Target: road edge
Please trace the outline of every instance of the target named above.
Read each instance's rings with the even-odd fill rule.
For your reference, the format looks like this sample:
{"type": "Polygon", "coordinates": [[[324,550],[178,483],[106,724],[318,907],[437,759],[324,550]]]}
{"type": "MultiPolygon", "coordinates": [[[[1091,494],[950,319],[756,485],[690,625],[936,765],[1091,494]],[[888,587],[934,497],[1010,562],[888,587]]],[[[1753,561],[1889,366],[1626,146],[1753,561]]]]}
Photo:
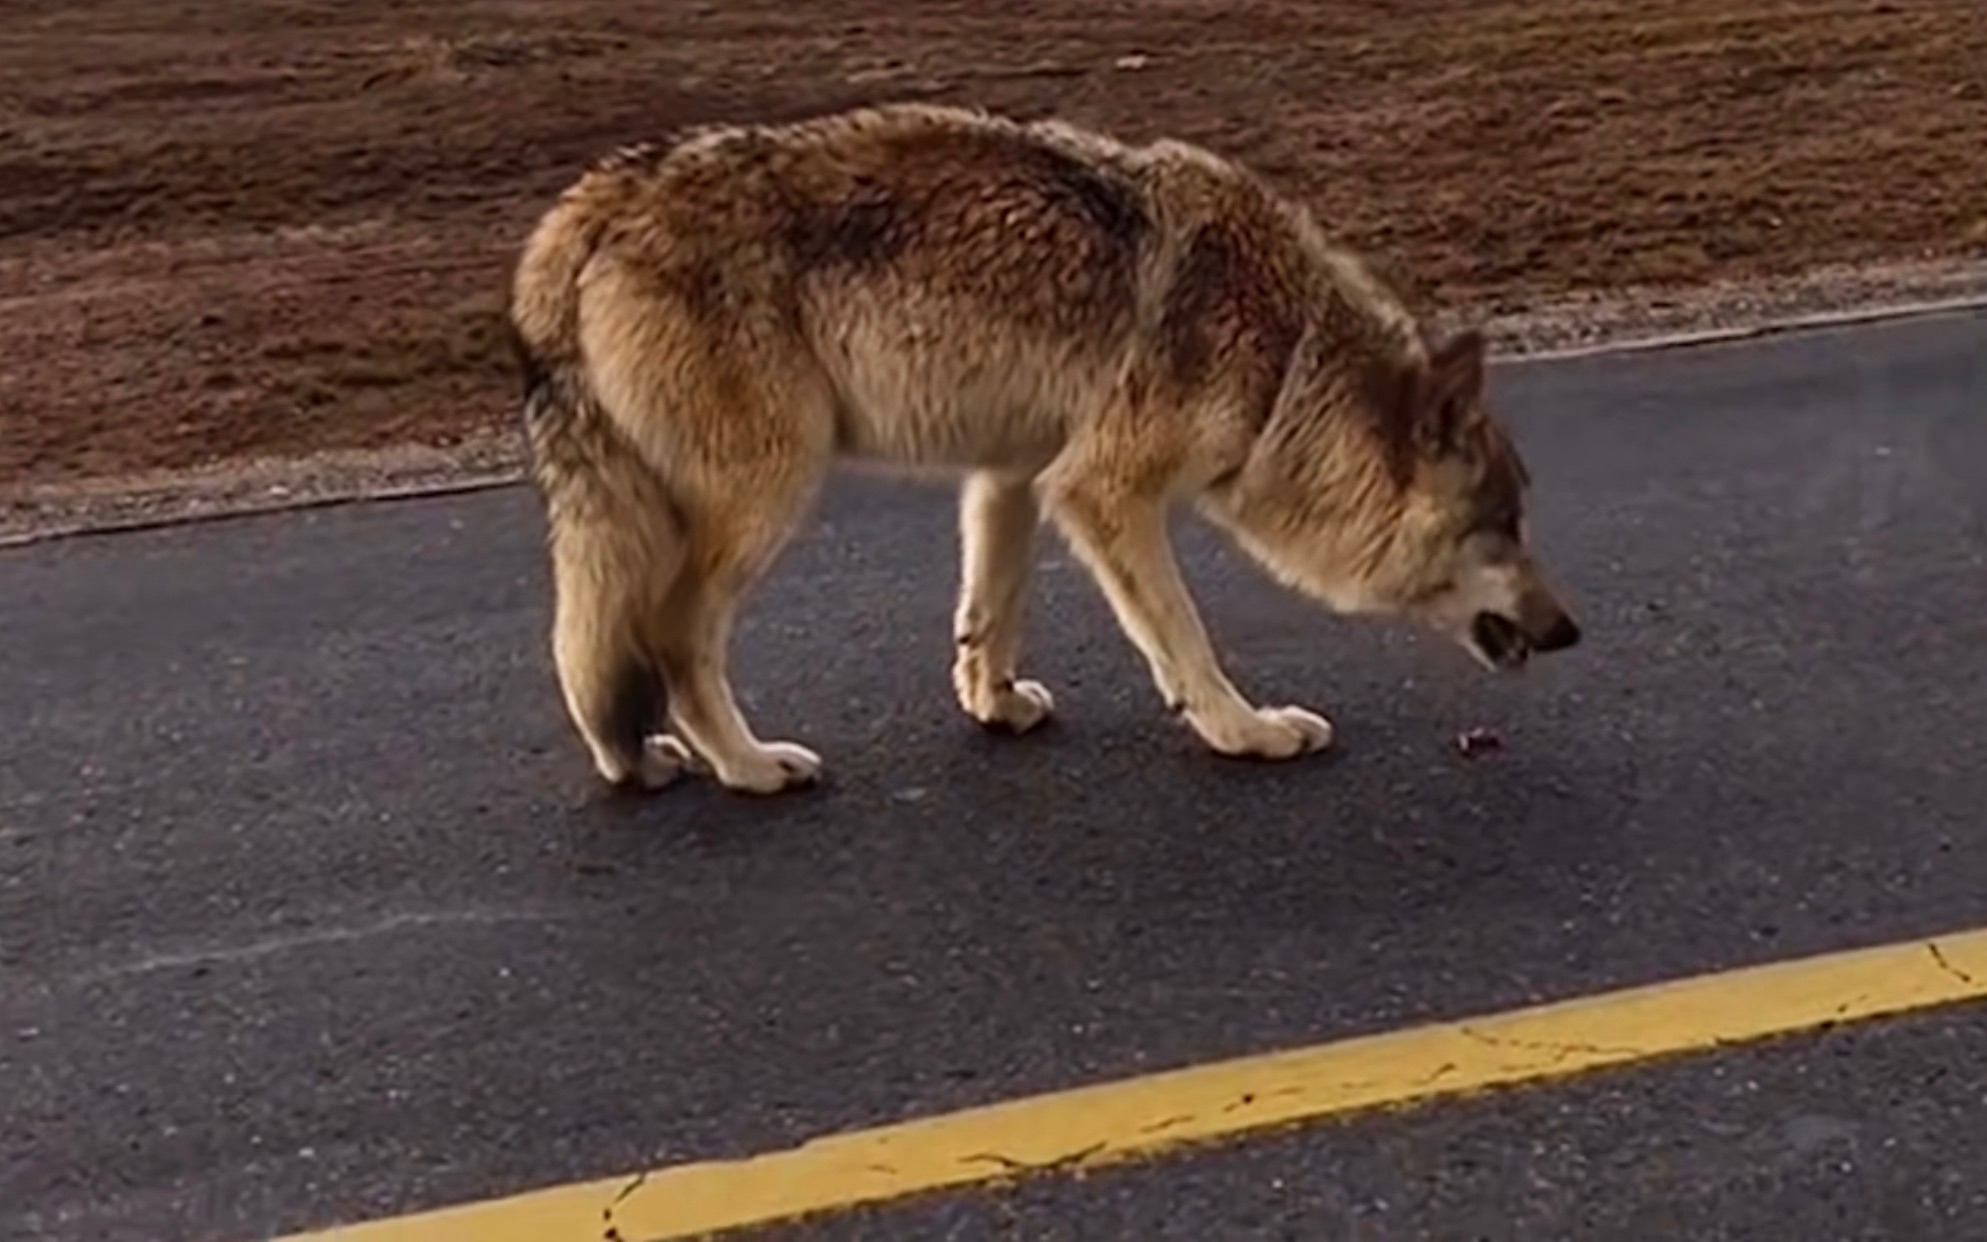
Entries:
{"type": "MultiPolygon", "coordinates": [[[[411,446],[393,449],[329,451],[308,456],[226,462],[207,468],[21,489],[17,496],[0,496],[0,550],[92,535],[106,535],[328,507],[424,498],[518,486],[528,480],[521,442],[512,436],[492,432],[450,448],[411,446]]],[[[1735,286],[1655,299],[1623,295],[1549,305],[1537,310],[1484,316],[1477,320],[1491,340],[1491,357],[1500,365],[1536,364],[1714,346],[1845,327],[1987,312],[1987,267],[1958,266],[1934,271],[1929,282],[1967,288],[1960,296],[1855,301],[1812,311],[1743,315],[1728,308],[1775,297],[1797,303],[1831,277],[1810,277],[1770,287],[1735,286]],[[1712,325],[1637,331],[1633,323],[1651,306],[1674,309],[1681,318],[1711,319],[1712,325]],[[1587,337],[1576,344],[1550,344],[1569,335],[1587,337]]],[[[1437,319],[1455,319],[1468,312],[1451,311],[1437,319]]]]}

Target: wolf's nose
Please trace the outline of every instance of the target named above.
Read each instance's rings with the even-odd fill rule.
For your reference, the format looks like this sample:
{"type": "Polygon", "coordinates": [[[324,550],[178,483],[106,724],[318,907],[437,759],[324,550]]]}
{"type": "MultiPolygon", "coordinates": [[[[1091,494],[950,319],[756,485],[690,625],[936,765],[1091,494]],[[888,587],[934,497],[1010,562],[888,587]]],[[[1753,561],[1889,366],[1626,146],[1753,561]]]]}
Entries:
{"type": "Polygon", "coordinates": [[[1581,640],[1581,630],[1571,617],[1561,613],[1541,636],[1533,644],[1539,652],[1561,651],[1574,646],[1581,640]]]}

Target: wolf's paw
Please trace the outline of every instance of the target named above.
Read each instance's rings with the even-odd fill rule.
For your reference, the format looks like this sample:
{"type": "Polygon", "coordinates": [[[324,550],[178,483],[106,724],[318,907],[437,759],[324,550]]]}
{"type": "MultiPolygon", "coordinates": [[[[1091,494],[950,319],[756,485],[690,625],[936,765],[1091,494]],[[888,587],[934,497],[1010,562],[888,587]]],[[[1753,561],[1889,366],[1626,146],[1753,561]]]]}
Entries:
{"type": "Polygon", "coordinates": [[[1256,709],[1222,721],[1192,721],[1211,748],[1224,755],[1275,760],[1287,759],[1326,749],[1334,740],[1334,728],[1326,718],[1298,706],[1256,709]]]}
{"type": "Polygon", "coordinates": [[[654,791],[673,783],[692,769],[694,762],[691,751],[678,739],[666,734],[656,734],[645,738],[641,762],[634,778],[645,790],[654,791]]]}
{"type": "Polygon", "coordinates": [[[961,704],[969,715],[986,727],[1003,729],[1019,734],[1028,732],[1046,720],[1054,711],[1054,700],[1050,691],[1039,682],[1031,680],[1015,680],[1003,687],[984,692],[962,689],[960,695],[961,704]]]}
{"type": "Polygon", "coordinates": [[[663,733],[645,737],[639,758],[631,765],[611,759],[596,759],[596,766],[602,778],[615,787],[630,791],[654,792],[674,783],[695,768],[691,751],[675,737],[663,733]]]}
{"type": "Polygon", "coordinates": [[[776,794],[791,788],[812,784],[818,780],[822,766],[822,759],[808,748],[792,742],[770,742],[724,763],[712,765],[718,782],[733,791],[764,795],[776,794]]]}

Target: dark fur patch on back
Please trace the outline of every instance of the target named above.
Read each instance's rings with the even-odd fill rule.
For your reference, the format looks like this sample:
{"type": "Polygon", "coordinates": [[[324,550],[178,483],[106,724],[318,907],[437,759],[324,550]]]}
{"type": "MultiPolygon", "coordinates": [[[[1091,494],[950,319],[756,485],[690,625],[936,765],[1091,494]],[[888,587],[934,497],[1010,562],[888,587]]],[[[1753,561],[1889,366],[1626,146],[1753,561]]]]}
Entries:
{"type": "Polygon", "coordinates": [[[1024,165],[1039,176],[1041,187],[1051,200],[1073,208],[1093,225],[1103,239],[1122,252],[1134,255],[1153,227],[1133,186],[1062,151],[1036,143],[1024,145],[1024,165]]]}
{"type": "Polygon", "coordinates": [[[886,188],[862,179],[842,200],[825,204],[811,204],[795,211],[787,228],[787,240],[802,268],[872,269],[883,266],[901,254],[915,239],[916,217],[886,188]]]}
{"type": "Polygon", "coordinates": [[[990,166],[999,170],[974,212],[989,224],[1005,218],[1017,220],[1015,245],[1026,246],[1034,256],[1034,266],[1011,264],[988,251],[1002,244],[1002,227],[976,229],[989,268],[980,287],[992,306],[1024,326],[1062,333],[1105,331],[1104,324],[1128,318],[1135,303],[1140,256],[1155,228],[1143,201],[1143,192],[1129,175],[1059,147],[1053,138],[1023,132],[981,135],[992,146],[990,166]]]}
{"type": "Polygon", "coordinates": [[[1202,383],[1223,360],[1261,373],[1264,378],[1280,377],[1303,331],[1302,308],[1229,225],[1211,223],[1195,230],[1174,274],[1163,305],[1158,334],[1171,380],[1184,386],[1202,383]]]}

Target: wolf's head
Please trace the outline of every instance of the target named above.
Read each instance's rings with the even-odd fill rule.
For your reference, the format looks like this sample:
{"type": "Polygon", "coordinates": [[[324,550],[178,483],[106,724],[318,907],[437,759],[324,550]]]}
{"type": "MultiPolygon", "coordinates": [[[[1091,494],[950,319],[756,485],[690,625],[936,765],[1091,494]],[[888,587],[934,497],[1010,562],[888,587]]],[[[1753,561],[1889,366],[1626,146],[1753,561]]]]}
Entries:
{"type": "Polygon", "coordinates": [[[1533,654],[1563,650],[1579,642],[1580,628],[1553,592],[1529,547],[1524,505],[1530,478],[1517,450],[1484,406],[1484,340],[1467,330],[1421,351],[1413,359],[1340,365],[1323,353],[1298,370],[1241,472],[1209,499],[1208,513],[1232,531],[1244,547],[1281,579],[1344,612],[1394,615],[1418,622],[1454,640],[1488,668],[1516,669],[1533,654]]]}
{"type": "Polygon", "coordinates": [[[1378,606],[1422,622],[1455,639],[1486,666],[1499,669],[1520,667],[1533,652],[1553,652],[1574,646],[1581,636],[1579,627],[1549,585],[1528,544],[1524,504],[1530,478],[1518,451],[1484,407],[1484,342],[1479,334],[1468,330],[1431,349],[1427,370],[1410,389],[1408,410],[1412,467],[1403,490],[1404,511],[1393,542],[1376,566],[1369,587],[1378,606]]]}

